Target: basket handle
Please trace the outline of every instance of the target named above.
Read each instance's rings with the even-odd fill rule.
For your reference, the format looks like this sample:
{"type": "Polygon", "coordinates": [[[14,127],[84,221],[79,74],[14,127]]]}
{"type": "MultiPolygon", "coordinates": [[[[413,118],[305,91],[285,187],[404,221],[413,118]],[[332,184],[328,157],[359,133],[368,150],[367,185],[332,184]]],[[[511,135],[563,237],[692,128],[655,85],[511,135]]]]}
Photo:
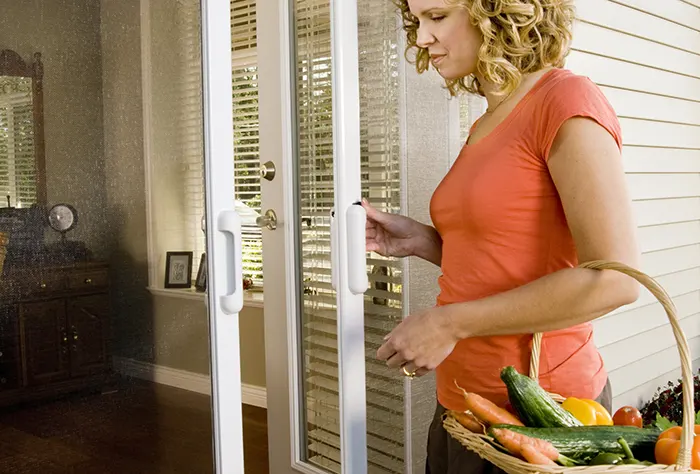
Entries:
{"type": "MultiPolygon", "coordinates": [[[[692,374],[691,354],[683,331],[678,322],[677,311],[671,298],[666,292],[654,279],[643,273],[622,263],[612,261],[598,260],[582,264],[578,267],[597,270],[613,270],[627,275],[635,279],[651,292],[656,299],[661,303],[668,317],[678,348],[680,357],[683,387],[683,416],[681,444],[676,464],[685,470],[689,470],[691,462],[691,448],[693,444],[694,430],[694,386],[692,374]]],[[[542,333],[535,333],[533,337],[530,367],[530,377],[538,381],[539,369],[539,364],[542,333]]]]}

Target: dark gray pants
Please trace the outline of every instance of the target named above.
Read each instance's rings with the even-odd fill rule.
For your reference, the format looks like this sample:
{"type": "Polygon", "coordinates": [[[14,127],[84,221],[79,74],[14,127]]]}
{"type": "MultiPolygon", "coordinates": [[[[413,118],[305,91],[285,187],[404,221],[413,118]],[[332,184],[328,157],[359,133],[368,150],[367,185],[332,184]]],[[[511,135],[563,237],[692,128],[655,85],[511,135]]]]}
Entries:
{"type": "MultiPolygon", "coordinates": [[[[438,403],[434,418],[429,429],[427,448],[426,474],[503,474],[503,471],[487,461],[482,459],[479,455],[465,448],[444,429],[441,418],[446,409],[438,403]]],[[[596,400],[610,412],[612,408],[612,397],[610,381],[608,380],[602,392],[596,400]]]]}

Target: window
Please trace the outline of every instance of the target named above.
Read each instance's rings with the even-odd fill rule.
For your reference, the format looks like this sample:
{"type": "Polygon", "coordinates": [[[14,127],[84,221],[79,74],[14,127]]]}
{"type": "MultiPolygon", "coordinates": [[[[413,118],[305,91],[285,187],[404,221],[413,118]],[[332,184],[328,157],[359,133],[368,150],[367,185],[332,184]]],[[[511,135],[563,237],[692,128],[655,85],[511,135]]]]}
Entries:
{"type": "MultiPolygon", "coordinates": [[[[255,222],[260,213],[261,203],[260,180],[258,90],[257,77],[256,0],[231,0],[231,47],[232,59],[234,142],[234,158],[235,206],[243,221],[243,273],[251,277],[257,286],[262,286],[262,232],[255,222]]],[[[179,62],[177,98],[182,112],[179,116],[177,137],[186,197],[185,213],[186,227],[185,248],[194,252],[193,276],[197,274],[199,257],[205,248],[205,237],[201,227],[204,210],[202,115],[201,40],[199,2],[194,0],[183,0],[178,3],[179,62]]]]}
{"type": "Polygon", "coordinates": [[[237,210],[243,219],[243,272],[252,278],[254,283],[259,286],[263,284],[262,267],[262,230],[255,224],[255,218],[261,213],[261,194],[259,170],[260,166],[259,145],[259,128],[256,21],[256,0],[231,0],[232,88],[234,133],[234,165],[235,195],[237,210]]]}
{"type": "Polygon", "coordinates": [[[17,207],[29,207],[37,201],[36,175],[34,141],[34,124],[32,96],[32,78],[28,78],[0,76],[0,196],[2,200],[0,207],[6,206],[8,198],[11,205],[17,207]]]}

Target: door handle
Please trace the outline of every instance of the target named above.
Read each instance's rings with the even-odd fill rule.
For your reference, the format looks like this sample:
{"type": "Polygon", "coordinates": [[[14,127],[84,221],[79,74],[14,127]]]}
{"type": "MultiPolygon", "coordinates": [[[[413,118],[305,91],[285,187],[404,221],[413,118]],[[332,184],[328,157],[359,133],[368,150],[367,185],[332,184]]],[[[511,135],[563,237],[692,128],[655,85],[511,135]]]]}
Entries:
{"type": "Polygon", "coordinates": [[[227,264],[225,276],[229,292],[220,297],[220,303],[224,312],[228,314],[235,314],[240,312],[243,307],[243,288],[242,277],[243,273],[242,266],[242,240],[241,219],[237,212],[233,210],[227,210],[220,213],[218,219],[218,230],[230,236],[230,243],[227,247],[226,262],[233,262],[233,266],[227,264]]]}
{"type": "Polygon", "coordinates": [[[351,292],[356,295],[362,294],[366,292],[369,284],[367,272],[366,257],[366,211],[359,202],[351,205],[346,212],[346,223],[348,254],[348,285],[351,292]]]}
{"type": "Polygon", "coordinates": [[[265,227],[270,230],[276,230],[278,220],[275,211],[270,209],[265,212],[265,214],[256,218],[256,225],[259,227],[265,227]]]}

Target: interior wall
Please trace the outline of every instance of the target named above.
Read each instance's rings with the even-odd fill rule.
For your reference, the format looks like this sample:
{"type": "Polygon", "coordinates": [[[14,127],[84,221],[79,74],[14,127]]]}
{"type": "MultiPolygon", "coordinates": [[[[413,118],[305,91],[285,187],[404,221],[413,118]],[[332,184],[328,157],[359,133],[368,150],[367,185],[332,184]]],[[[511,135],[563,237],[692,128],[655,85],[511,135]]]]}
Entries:
{"type": "Polygon", "coordinates": [[[104,146],[107,206],[110,225],[110,261],[112,289],[111,293],[113,350],[114,356],[131,358],[152,362],[153,324],[150,296],[147,291],[148,277],[147,225],[143,147],[142,94],[141,81],[141,62],[133,58],[140,58],[140,0],[101,0],[101,39],[103,54],[104,127],[105,131],[104,146]]]}
{"type": "MultiPolygon", "coordinates": [[[[15,50],[26,61],[31,61],[34,53],[41,53],[44,66],[44,100],[45,146],[48,206],[63,202],[71,204],[76,208],[79,216],[78,226],[67,235],[72,240],[83,240],[98,258],[104,258],[107,252],[108,218],[106,207],[102,112],[102,69],[99,0],[36,0],[30,1],[0,0],[0,48],[15,50]]],[[[58,234],[47,228],[47,240],[58,239],[58,234]]]]}

